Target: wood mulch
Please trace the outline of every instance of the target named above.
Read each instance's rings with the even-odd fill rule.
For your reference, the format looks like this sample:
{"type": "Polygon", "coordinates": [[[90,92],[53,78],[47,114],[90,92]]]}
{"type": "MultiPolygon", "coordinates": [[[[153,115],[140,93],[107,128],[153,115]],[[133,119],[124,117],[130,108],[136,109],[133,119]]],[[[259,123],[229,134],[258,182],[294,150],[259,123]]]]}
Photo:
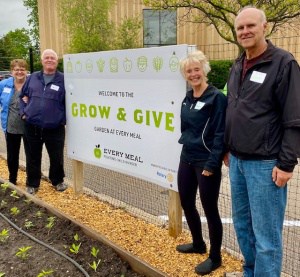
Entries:
{"type": "MultiPolygon", "coordinates": [[[[199,275],[194,273],[195,266],[206,259],[208,255],[190,254],[181,254],[175,251],[176,244],[191,242],[191,239],[189,231],[184,231],[179,237],[175,238],[170,237],[167,229],[147,222],[131,215],[122,209],[114,207],[108,203],[100,201],[94,197],[84,194],[77,196],[71,187],[62,193],[56,192],[48,182],[42,180],[41,185],[36,197],[59,210],[72,218],[96,231],[117,245],[128,251],[163,272],[168,276],[177,277],[194,277],[199,275]]],[[[208,276],[223,277],[225,272],[231,272],[242,271],[242,262],[231,255],[223,251],[222,256],[223,265],[208,276]]],[[[8,173],[6,160],[0,157],[0,178],[8,180],[8,173]]],[[[26,172],[19,170],[18,181],[18,187],[25,189],[26,172]]]]}

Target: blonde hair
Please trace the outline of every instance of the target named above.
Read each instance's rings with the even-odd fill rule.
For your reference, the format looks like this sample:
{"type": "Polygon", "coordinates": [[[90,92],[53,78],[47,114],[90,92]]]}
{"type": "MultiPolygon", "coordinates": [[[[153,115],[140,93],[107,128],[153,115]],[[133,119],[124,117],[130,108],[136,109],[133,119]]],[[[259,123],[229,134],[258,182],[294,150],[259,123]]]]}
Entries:
{"type": "Polygon", "coordinates": [[[185,69],[187,65],[193,62],[197,62],[201,64],[206,80],[207,80],[207,76],[208,74],[211,70],[211,68],[207,58],[202,51],[198,50],[197,50],[188,54],[188,56],[180,61],[180,69],[181,73],[185,79],[185,69]]]}
{"type": "Polygon", "coordinates": [[[20,68],[25,68],[26,70],[28,69],[28,65],[26,61],[23,59],[15,59],[11,61],[10,64],[10,68],[11,72],[16,66],[22,67],[20,68]]]}

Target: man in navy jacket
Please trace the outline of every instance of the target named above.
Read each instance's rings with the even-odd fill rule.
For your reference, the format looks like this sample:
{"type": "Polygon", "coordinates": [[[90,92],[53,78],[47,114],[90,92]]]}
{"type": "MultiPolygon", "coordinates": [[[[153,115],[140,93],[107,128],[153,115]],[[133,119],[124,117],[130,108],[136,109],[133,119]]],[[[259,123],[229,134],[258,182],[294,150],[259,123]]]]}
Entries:
{"type": "Polygon", "coordinates": [[[41,173],[41,165],[43,144],[45,144],[49,157],[50,162],[49,177],[50,180],[57,191],[64,191],[68,187],[63,181],[64,175],[64,154],[65,128],[66,120],[65,97],[64,77],[62,73],[57,70],[58,61],[58,57],[55,51],[51,49],[47,49],[41,54],[41,59],[43,67],[41,71],[32,73],[23,87],[20,97],[20,112],[21,118],[25,120],[25,135],[28,142],[27,165],[27,177],[26,184],[28,193],[33,194],[38,191],[40,185],[41,173]]]}

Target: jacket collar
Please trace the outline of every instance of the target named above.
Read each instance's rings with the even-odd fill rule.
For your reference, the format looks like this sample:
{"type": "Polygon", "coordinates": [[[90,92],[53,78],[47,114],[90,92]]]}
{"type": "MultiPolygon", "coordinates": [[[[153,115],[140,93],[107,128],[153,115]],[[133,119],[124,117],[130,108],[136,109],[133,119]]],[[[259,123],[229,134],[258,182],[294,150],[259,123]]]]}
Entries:
{"type": "MultiPolygon", "coordinates": [[[[214,90],[214,87],[213,86],[209,84],[207,88],[206,88],[204,92],[201,96],[201,97],[205,95],[206,95],[214,90]]],[[[188,90],[186,94],[186,96],[192,99],[193,99],[193,90],[191,89],[192,90],[188,90]]]]}
{"type": "MultiPolygon", "coordinates": [[[[262,57],[262,61],[271,61],[273,57],[273,51],[275,48],[275,47],[270,40],[266,40],[268,44],[267,47],[266,51],[264,52],[262,57]]],[[[242,63],[242,62],[244,59],[246,55],[245,50],[236,60],[237,63],[242,63]]]]}

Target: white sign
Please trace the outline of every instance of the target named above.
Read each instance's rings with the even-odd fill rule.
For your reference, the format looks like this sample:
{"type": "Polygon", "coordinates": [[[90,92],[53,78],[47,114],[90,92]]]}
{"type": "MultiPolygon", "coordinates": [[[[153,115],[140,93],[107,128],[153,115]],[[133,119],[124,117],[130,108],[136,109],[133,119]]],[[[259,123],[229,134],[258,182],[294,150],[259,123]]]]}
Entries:
{"type": "Polygon", "coordinates": [[[186,92],[186,83],[179,70],[179,60],[185,57],[188,51],[188,45],[172,46],[78,54],[72,54],[64,55],[65,81],[66,91],[68,156],[73,159],[114,170],[150,181],[169,189],[177,190],[177,175],[181,146],[178,142],[180,135],[180,107],[186,92]]]}

